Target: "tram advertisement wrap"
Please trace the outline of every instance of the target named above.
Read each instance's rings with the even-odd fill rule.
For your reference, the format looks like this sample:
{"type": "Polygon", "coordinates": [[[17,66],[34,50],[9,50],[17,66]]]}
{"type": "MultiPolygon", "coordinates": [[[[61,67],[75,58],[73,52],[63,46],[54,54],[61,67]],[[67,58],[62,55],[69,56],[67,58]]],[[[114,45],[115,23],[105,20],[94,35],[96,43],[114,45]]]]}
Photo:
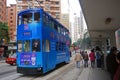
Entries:
{"type": "Polygon", "coordinates": [[[20,64],[23,65],[33,65],[31,66],[36,65],[36,54],[34,53],[21,53],[20,60],[20,64]]]}

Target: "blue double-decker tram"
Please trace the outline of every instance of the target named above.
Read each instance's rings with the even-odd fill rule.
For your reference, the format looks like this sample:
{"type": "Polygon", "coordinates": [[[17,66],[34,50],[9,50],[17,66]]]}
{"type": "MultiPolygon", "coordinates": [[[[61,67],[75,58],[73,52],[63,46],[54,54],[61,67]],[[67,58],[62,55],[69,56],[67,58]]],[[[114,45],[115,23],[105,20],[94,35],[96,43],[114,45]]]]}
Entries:
{"type": "Polygon", "coordinates": [[[47,72],[55,68],[57,64],[64,62],[69,63],[70,61],[69,44],[70,46],[69,30],[67,29],[61,24],[47,13],[42,9],[27,9],[29,10],[20,11],[22,12],[18,13],[17,27],[17,71],[18,73],[27,74],[42,74],[47,72]]]}

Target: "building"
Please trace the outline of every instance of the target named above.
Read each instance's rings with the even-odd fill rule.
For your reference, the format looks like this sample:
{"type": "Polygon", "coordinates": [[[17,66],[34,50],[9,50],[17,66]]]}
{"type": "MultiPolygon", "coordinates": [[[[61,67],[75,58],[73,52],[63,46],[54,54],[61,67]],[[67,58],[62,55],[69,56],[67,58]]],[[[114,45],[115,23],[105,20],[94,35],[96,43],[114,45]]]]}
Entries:
{"type": "Polygon", "coordinates": [[[7,8],[7,21],[9,29],[8,27],[8,29],[10,38],[10,42],[13,41],[17,40],[16,39],[16,4],[12,4],[8,7],[7,8]]]}
{"type": "Polygon", "coordinates": [[[6,0],[0,0],[0,22],[6,22],[6,0]]]}
{"type": "Polygon", "coordinates": [[[68,29],[69,29],[69,14],[61,14],[61,18],[60,22],[68,29]]]}
{"type": "Polygon", "coordinates": [[[75,15],[73,24],[72,28],[73,26],[72,31],[73,35],[72,36],[72,44],[74,42],[78,42],[76,41],[80,38],[81,39],[83,39],[84,31],[83,17],[82,12],[80,13],[80,17],[76,16],[75,15]]]}
{"type": "Polygon", "coordinates": [[[83,39],[84,34],[85,30],[84,29],[85,25],[83,15],[81,10],[80,14],[80,18],[78,20],[78,34],[80,35],[77,37],[83,39]]]}
{"type": "Polygon", "coordinates": [[[61,8],[61,0],[16,0],[17,4],[17,10],[18,12],[25,9],[30,8],[37,8],[41,7],[42,8],[51,15],[58,20],[60,20],[61,8]]]}

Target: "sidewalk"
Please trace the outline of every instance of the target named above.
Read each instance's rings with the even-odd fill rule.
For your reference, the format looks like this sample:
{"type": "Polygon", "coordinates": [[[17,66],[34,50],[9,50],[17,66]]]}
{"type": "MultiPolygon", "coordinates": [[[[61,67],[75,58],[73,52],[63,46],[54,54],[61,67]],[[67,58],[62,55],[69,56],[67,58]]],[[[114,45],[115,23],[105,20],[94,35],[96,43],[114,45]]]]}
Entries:
{"type": "Polygon", "coordinates": [[[101,69],[95,68],[94,69],[90,68],[84,68],[80,75],[79,74],[78,80],[111,80],[110,77],[109,73],[106,71],[101,69]]]}

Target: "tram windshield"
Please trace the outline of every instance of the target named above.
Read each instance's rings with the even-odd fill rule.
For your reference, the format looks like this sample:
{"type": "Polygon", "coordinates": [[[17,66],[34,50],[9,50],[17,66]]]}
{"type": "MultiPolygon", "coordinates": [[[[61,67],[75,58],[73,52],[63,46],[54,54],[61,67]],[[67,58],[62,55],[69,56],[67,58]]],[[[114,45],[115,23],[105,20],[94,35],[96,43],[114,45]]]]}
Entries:
{"type": "Polygon", "coordinates": [[[22,22],[23,24],[27,24],[32,22],[32,13],[25,13],[27,14],[23,14],[22,17],[22,22]]]}

